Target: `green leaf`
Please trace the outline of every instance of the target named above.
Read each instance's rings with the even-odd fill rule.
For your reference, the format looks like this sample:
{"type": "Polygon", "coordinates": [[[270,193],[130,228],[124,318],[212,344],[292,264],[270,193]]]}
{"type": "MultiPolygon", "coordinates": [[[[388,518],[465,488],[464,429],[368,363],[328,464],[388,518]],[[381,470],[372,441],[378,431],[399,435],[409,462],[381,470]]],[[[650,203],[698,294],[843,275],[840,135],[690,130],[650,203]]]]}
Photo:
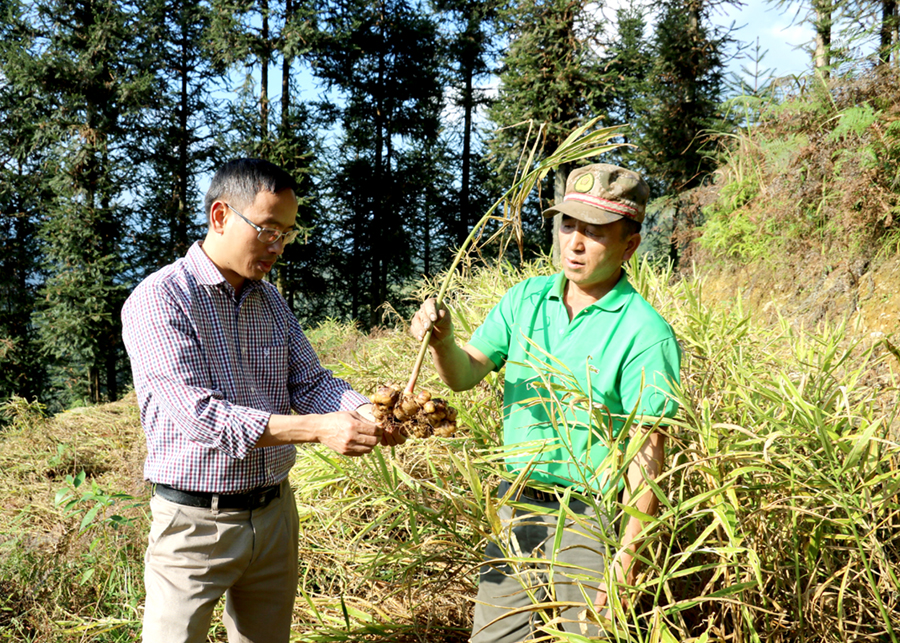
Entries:
{"type": "Polygon", "coordinates": [[[98,513],[102,505],[96,504],[86,513],[81,522],[80,527],[80,531],[84,531],[94,520],[98,513]]]}

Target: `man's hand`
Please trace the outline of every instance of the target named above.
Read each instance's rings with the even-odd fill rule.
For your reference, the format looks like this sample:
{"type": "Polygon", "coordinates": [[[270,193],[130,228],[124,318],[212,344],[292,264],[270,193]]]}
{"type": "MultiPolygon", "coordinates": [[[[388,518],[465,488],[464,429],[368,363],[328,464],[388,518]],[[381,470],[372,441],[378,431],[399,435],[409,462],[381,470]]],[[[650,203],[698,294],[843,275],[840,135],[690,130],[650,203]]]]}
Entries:
{"type": "Polygon", "coordinates": [[[454,337],[452,319],[449,310],[442,305],[438,307],[435,299],[431,298],[424,302],[411,321],[410,332],[417,339],[421,341],[428,330],[432,330],[429,342],[434,366],[441,380],[455,391],[468,390],[477,384],[496,367],[481,351],[467,343],[463,348],[457,345],[454,337]]]}
{"type": "MultiPolygon", "coordinates": [[[[633,586],[636,579],[636,566],[631,563],[633,559],[628,555],[629,572],[623,576],[621,572],[621,566],[623,561],[617,561],[610,567],[610,571],[615,573],[617,578],[617,583],[621,586],[633,586]]],[[[604,609],[612,609],[606,587],[599,588],[594,601],[595,610],[602,615],[604,609]]],[[[619,600],[624,610],[627,610],[630,600],[629,595],[622,591],[619,596],[619,600]]]]}
{"type": "Polygon", "coordinates": [[[287,444],[322,443],[342,455],[357,456],[369,453],[378,443],[382,436],[382,429],[371,418],[367,418],[357,412],[346,412],[342,411],[324,414],[271,415],[265,430],[256,443],[257,448],[287,444]]]}
{"type": "Polygon", "coordinates": [[[433,346],[440,344],[453,337],[453,328],[451,315],[448,309],[442,304],[438,307],[435,298],[429,298],[424,302],[411,321],[410,332],[418,341],[422,341],[427,331],[432,330],[429,344],[433,346]]]}
{"type": "MultiPolygon", "coordinates": [[[[382,428],[381,444],[385,446],[396,446],[402,444],[406,441],[406,436],[401,433],[397,424],[382,428]]],[[[373,404],[366,404],[359,407],[356,411],[365,419],[374,424],[379,424],[372,414],[373,404]]]]}
{"type": "Polygon", "coordinates": [[[317,441],[340,454],[348,456],[358,456],[368,454],[378,444],[383,432],[381,427],[374,422],[374,418],[368,419],[357,411],[351,412],[338,412],[321,415],[321,425],[317,432],[317,441]]]}

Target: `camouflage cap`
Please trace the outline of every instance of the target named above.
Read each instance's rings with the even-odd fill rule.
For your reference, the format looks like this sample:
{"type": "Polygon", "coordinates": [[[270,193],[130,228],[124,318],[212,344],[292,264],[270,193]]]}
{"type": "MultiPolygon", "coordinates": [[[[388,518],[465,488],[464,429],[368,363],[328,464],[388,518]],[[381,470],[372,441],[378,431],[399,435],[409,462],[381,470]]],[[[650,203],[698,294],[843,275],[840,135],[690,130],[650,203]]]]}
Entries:
{"type": "Polygon", "coordinates": [[[650,190],[647,184],[638,173],[617,166],[606,164],[592,164],[572,171],[567,179],[566,192],[563,202],[549,208],[543,212],[543,217],[548,218],[558,214],[564,214],[588,223],[600,225],[611,223],[624,217],[639,222],[643,222],[650,190]]]}

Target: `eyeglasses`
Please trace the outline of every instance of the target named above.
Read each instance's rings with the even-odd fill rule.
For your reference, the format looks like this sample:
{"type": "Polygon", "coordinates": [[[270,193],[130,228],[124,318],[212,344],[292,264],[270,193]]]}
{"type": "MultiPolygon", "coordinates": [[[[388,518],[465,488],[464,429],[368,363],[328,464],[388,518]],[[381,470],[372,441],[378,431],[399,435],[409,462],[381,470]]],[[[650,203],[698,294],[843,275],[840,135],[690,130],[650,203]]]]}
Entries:
{"type": "Polygon", "coordinates": [[[261,227],[255,224],[234,208],[230,204],[225,203],[229,209],[230,209],[249,225],[255,229],[258,233],[257,237],[259,241],[267,245],[276,243],[277,241],[282,240],[283,245],[287,245],[295,241],[301,231],[294,229],[284,232],[274,229],[261,227]]]}

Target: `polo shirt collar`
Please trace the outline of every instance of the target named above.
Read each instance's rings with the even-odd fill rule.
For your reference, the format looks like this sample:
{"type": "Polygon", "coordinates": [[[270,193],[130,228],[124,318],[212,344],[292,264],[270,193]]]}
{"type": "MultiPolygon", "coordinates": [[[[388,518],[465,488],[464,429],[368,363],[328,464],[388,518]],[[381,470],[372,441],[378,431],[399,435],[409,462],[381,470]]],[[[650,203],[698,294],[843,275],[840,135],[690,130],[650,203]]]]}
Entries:
{"type": "MultiPolygon", "coordinates": [[[[623,270],[619,280],[610,292],[589,307],[596,307],[602,310],[613,312],[620,310],[625,305],[632,294],[636,292],[632,285],[628,281],[627,276],[624,270],[623,270]]],[[[553,282],[547,293],[546,298],[562,300],[566,279],[562,271],[553,276],[553,282]]]]}
{"type": "Polygon", "coordinates": [[[612,312],[619,310],[625,305],[632,294],[636,292],[632,285],[628,281],[625,271],[623,270],[620,278],[612,290],[608,293],[599,301],[595,305],[604,310],[612,312]]]}

